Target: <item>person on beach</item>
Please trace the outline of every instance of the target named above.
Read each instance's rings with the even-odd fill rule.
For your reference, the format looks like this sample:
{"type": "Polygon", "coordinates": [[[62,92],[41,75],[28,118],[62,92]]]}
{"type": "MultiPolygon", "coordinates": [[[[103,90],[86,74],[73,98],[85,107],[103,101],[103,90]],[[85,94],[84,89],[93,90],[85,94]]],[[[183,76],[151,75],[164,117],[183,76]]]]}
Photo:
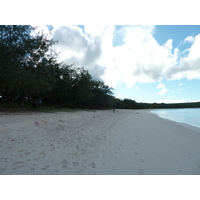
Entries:
{"type": "Polygon", "coordinates": [[[113,113],[115,113],[115,108],[113,106],[113,113]]]}
{"type": "Polygon", "coordinates": [[[40,109],[42,102],[42,101],[40,98],[38,101],[38,105],[40,109]]]}

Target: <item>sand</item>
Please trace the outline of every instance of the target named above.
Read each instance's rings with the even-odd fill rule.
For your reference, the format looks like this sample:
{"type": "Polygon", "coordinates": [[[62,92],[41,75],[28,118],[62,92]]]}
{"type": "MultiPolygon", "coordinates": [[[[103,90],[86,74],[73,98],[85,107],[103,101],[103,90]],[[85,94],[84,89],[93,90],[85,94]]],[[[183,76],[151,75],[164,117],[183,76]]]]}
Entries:
{"type": "Polygon", "coordinates": [[[85,111],[69,112],[47,113],[0,113],[0,175],[11,175],[111,175],[200,175],[200,129],[160,118],[156,115],[149,112],[149,110],[118,110],[114,113],[110,110],[100,110],[96,111],[85,111]]]}

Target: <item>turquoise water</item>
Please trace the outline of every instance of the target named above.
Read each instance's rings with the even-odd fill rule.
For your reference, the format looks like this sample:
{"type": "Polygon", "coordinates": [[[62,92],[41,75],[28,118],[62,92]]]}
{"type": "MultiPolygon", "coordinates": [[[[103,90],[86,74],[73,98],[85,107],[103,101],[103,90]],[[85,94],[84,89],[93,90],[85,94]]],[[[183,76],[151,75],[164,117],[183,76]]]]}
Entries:
{"type": "Polygon", "coordinates": [[[151,112],[156,114],[160,117],[167,119],[173,120],[174,121],[183,123],[187,124],[200,128],[200,108],[193,108],[191,109],[160,109],[152,110],[151,112]]]}

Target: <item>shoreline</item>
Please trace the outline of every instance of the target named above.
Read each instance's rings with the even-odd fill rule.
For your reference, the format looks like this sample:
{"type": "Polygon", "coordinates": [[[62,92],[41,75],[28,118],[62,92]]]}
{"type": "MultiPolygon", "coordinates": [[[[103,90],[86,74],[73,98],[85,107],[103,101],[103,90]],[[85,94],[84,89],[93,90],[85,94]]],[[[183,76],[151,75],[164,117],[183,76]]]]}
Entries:
{"type": "Polygon", "coordinates": [[[192,128],[188,125],[169,120],[162,118],[148,110],[121,110],[116,109],[116,114],[109,110],[98,110],[91,112],[87,111],[67,112],[50,113],[8,114],[10,115],[0,113],[0,153],[0,170],[0,174],[13,175],[17,174],[26,175],[126,175],[200,175],[200,138],[199,129],[192,128]]]}
{"type": "Polygon", "coordinates": [[[159,110],[179,110],[184,109],[182,110],[189,109],[196,109],[194,108],[173,108],[175,109],[170,108],[168,109],[152,109],[149,111],[153,114],[155,114],[161,118],[169,120],[180,124],[186,126],[184,127],[188,128],[192,130],[195,130],[199,132],[200,130],[200,126],[193,124],[181,121],[175,120],[177,119],[173,120],[175,119],[166,118],[162,116],[161,117],[159,113],[155,113],[152,111],[156,110],[154,111],[159,110]]]}
{"type": "Polygon", "coordinates": [[[196,126],[185,123],[174,121],[169,119],[165,119],[171,121],[181,126],[183,126],[188,129],[196,132],[200,133],[200,128],[196,126]]]}
{"type": "MultiPolygon", "coordinates": [[[[150,113],[153,114],[158,117],[162,119],[167,120],[180,125],[181,126],[183,126],[188,129],[191,130],[195,131],[200,133],[200,127],[197,127],[197,126],[186,123],[181,122],[166,118],[158,116],[160,115],[152,112],[151,111],[150,109],[150,113]]],[[[155,110],[157,109],[152,109],[155,110]]]]}

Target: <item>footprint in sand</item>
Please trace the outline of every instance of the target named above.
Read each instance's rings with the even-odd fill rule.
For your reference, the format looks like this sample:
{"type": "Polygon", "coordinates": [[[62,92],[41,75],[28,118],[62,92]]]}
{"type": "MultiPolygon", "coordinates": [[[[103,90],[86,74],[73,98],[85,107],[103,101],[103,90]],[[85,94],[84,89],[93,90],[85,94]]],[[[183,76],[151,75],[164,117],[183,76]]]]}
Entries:
{"type": "Polygon", "coordinates": [[[97,167],[96,166],[95,163],[92,163],[91,166],[93,168],[97,167]]]}
{"type": "Polygon", "coordinates": [[[69,165],[69,161],[68,163],[65,158],[62,162],[61,160],[62,167],[63,169],[67,169],[69,165]]]}
{"type": "Polygon", "coordinates": [[[144,160],[142,159],[139,160],[141,161],[139,162],[144,163],[144,160]]]}
{"type": "Polygon", "coordinates": [[[47,165],[43,167],[42,170],[45,170],[50,167],[47,165]]]}

